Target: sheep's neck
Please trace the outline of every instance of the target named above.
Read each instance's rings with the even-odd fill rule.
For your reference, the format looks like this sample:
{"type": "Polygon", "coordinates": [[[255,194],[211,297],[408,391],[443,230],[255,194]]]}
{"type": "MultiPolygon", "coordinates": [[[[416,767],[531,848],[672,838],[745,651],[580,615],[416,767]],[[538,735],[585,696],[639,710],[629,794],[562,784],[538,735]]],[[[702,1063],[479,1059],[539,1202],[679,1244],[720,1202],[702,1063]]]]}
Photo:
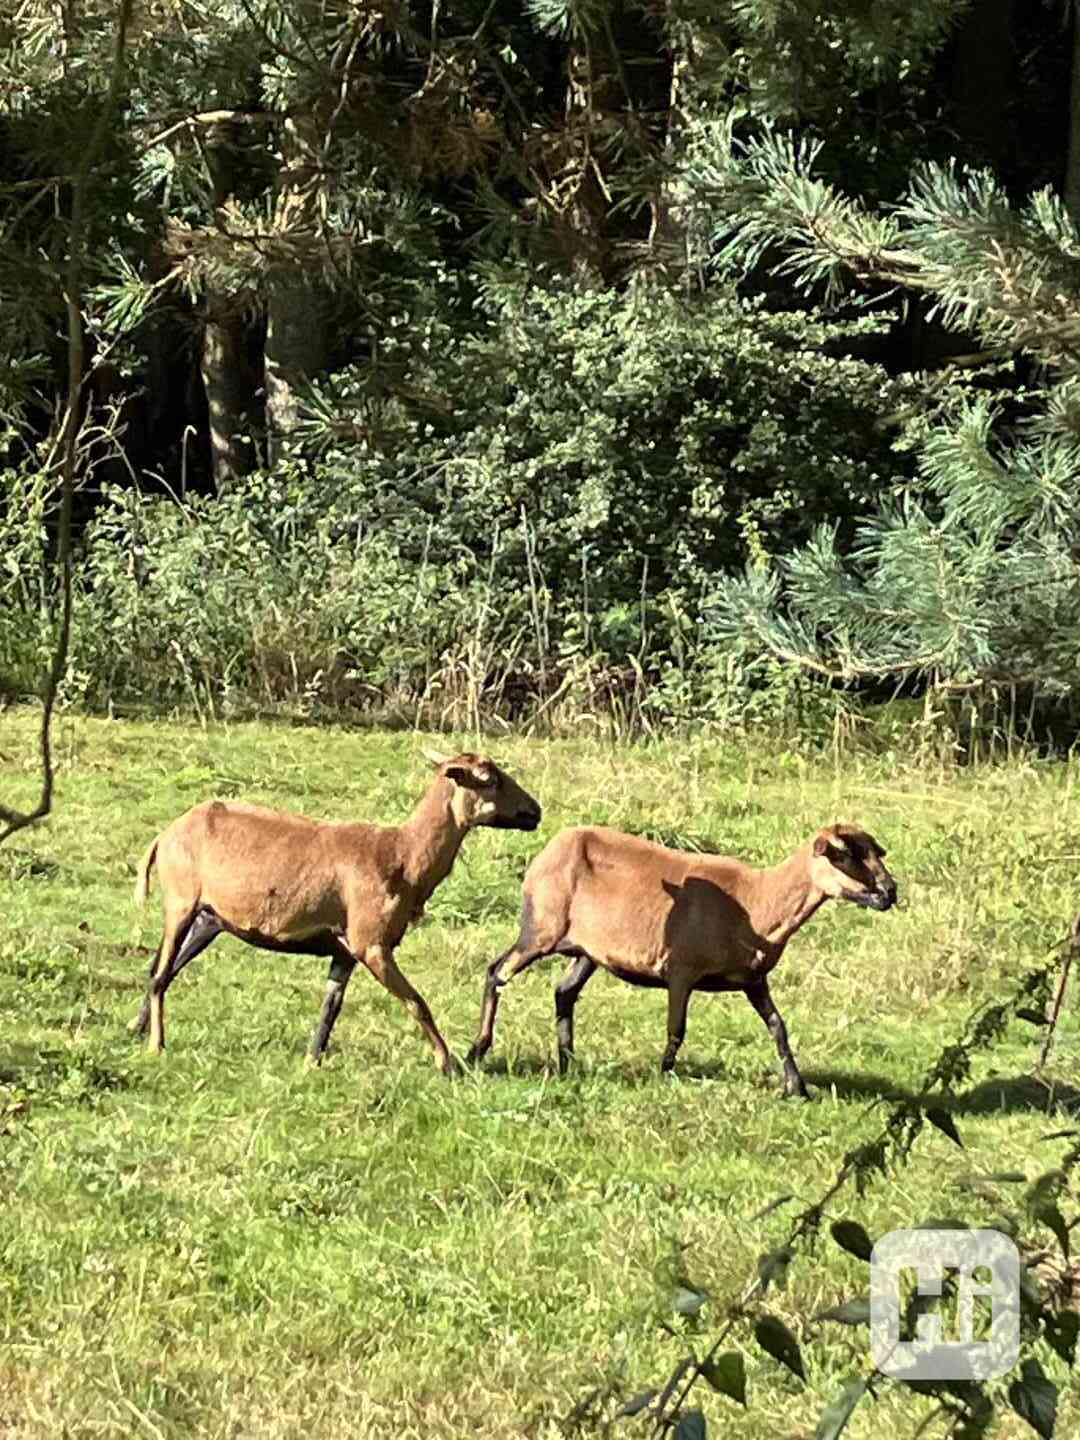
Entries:
{"type": "Polygon", "coordinates": [[[426,899],[451,870],[468,827],[460,822],[454,813],[452,803],[453,787],[447,783],[437,781],[429,790],[406,823],[401,827],[405,880],[426,899]]]}
{"type": "Polygon", "coordinates": [[[801,851],[779,866],[760,872],[759,895],[750,912],[755,930],[773,946],[780,948],[811,918],[827,897],[810,879],[806,854],[801,851]]]}

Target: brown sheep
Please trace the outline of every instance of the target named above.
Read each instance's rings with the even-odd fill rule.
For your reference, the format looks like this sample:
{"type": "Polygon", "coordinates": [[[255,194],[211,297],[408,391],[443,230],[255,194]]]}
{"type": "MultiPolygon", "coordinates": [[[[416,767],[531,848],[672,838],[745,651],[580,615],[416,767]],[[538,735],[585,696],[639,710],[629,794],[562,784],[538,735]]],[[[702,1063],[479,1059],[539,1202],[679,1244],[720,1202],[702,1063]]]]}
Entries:
{"type": "Polygon", "coordinates": [[[896,904],[896,883],[882,862],[885,851],[873,837],[855,826],[837,824],[822,830],[784,862],[772,869],[756,869],[735,858],[681,852],[605,827],[579,827],[560,832],[533,860],[524,879],[521,930],[516,943],[489,966],[478,1035],[468,1058],[477,1061],[491,1048],[501,988],[515,975],[542,957],[559,953],[572,961],[554,993],[560,1071],[564,1072],[573,1054],[573,1012],[580,992],[599,965],[632,985],[668,990],[668,1041],[660,1069],[671,1070],[684,1037],[689,997],[696,991],[743,991],[774,1037],[783,1066],[786,1094],[806,1096],[806,1088],[791,1052],[784,1023],[772,1000],[767,977],[780,960],[789,939],[829,897],[884,911],[896,904]]]}
{"type": "Polygon", "coordinates": [[[358,961],[409,1009],[431,1043],[439,1069],[453,1074],[454,1061],[424,999],[403,976],[392,957],[409,924],[418,920],[429,897],[450,871],[467,832],[479,826],[534,830],[542,817],[539,804],[489,759],[469,752],[450,758],[429,754],[437,774],[413,814],[398,828],[346,822],[329,823],[238,802],[211,801],[198,805],[171,823],[152,843],[138,865],[135,902],[144,903],[155,864],[164,897],[165,929],[142,1009],[131,1029],[150,1034],[150,1050],[160,1052],[164,1045],[164,997],[175,976],[224,931],[262,949],[327,957],[330,961],[326,997],[309,1052],[319,1062],[339,1013],[347,984],[358,961]]]}

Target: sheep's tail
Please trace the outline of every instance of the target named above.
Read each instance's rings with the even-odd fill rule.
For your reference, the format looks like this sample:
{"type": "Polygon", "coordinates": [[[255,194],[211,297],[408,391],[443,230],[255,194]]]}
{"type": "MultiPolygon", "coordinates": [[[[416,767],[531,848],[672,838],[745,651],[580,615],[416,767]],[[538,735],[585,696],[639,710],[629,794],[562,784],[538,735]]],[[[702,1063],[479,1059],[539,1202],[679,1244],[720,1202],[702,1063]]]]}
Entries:
{"type": "Polygon", "coordinates": [[[150,874],[156,863],[157,850],[160,839],[160,835],[152,843],[142,857],[137,868],[137,873],[134,891],[134,903],[138,906],[142,906],[146,901],[150,886],[150,874]]]}

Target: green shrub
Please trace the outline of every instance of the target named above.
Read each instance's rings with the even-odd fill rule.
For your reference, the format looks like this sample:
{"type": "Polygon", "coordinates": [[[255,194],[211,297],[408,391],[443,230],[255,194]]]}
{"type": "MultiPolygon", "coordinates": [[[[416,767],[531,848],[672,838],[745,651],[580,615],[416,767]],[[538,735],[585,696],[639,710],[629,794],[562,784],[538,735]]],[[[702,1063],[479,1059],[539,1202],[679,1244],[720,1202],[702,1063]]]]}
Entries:
{"type": "Polygon", "coordinates": [[[792,548],[826,516],[848,524],[903,478],[904,456],[890,452],[881,421],[902,402],[906,385],[865,362],[827,356],[825,348],[852,329],[717,298],[688,302],[666,294],[561,294],[503,286],[484,295],[467,334],[436,312],[408,320],[382,344],[381,362],[394,382],[374,395],[372,369],[344,371],[313,397],[310,423],[295,451],[220,499],[146,500],[132,489],[109,491],[85,539],[70,687],[96,706],[123,699],[225,711],[265,703],[395,708],[432,720],[479,721],[482,712],[565,723],[601,712],[637,724],[695,717],[740,724],[780,710],[805,717],[809,685],[760,670],[737,641],[716,639],[705,604],[718,574],[792,548]]]}
{"type": "MultiPolygon", "coordinates": [[[[775,314],[722,295],[689,302],[662,291],[562,293],[502,286],[485,295],[475,332],[462,336],[429,320],[425,331],[413,321],[381,345],[384,362],[399,362],[410,394],[430,397],[429,405],[395,410],[392,440],[374,451],[366,440],[340,440],[363,427],[331,431],[317,475],[358,527],[389,525],[416,554],[430,520],[442,545],[487,558],[513,533],[503,561],[527,569],[525,518],[553,589],[582,591],[584,569],[597,612],[670,587],[694,588],[703,573],[739,567],[763,552],[782,553],[809,536],[823,518],[849,524],[907,474],[884,436],[884,419],[911,397],[912,382],[892,379],[878,366],[825,353],[873,322],[825,324],[800,313],[775,314]]],[[[343,372],[324,396],[320,411],[342,418],[366,396],[361,373],[343,372]]]]}
{"type": "Polygon", "coordinates": [[[0,469],[0,697],[35,690],[47,659],[48,620],[46,552],[46,515],[50,492],[44,480],[36,471],[11,468],[0,469]]]}

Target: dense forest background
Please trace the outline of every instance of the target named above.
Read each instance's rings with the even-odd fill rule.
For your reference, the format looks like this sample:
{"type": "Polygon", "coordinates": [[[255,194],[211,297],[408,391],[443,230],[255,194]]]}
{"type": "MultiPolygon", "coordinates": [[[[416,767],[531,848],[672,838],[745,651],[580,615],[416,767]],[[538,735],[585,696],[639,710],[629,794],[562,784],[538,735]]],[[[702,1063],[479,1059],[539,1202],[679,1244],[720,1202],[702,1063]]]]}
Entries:
{"type": "Polygon", "coordinates": [[[873,0],[823,7],[806,0],[445,0],[409,5],[290,0],[19,0],[0,17],[0,695],[40,693],[64,612],[65,510],[73,533],[72,645],[57,673],[61,700],[99,707],[151,703],[225,715],[255,706],[389,710],[453,724],[618,717],[633,725],[827,715],[839,694],[926,696],[1016,730],[1052,712],[1067,735],[1080,708],[1080,26],[1072,0],[873,0]]]}

